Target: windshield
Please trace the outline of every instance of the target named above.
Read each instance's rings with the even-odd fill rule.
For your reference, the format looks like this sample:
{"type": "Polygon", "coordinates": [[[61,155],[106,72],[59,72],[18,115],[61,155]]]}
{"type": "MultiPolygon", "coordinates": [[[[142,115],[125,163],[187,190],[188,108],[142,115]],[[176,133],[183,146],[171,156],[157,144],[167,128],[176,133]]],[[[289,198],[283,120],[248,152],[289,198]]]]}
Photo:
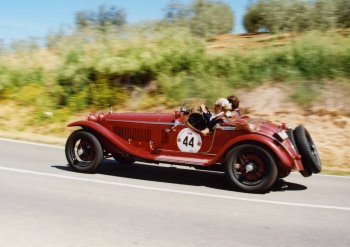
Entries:
{"type": "Polygon", "coordinates": [[[201,98],[189,98],[184,101],[180,108],[180,112],[190,113],[199,109],[200,105],[205,103],[206,100],[201,98]]]}

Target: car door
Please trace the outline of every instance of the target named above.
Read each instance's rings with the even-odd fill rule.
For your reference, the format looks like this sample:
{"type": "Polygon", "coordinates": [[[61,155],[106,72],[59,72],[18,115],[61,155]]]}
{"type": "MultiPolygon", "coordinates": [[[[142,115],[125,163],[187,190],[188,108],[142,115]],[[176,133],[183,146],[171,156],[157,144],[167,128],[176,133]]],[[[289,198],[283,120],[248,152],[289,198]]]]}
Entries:
{"type": "Polygon", "coordinates": [[[177,154],[181,156],[181,153],[206,154],[211,148],[213,141],[214,135],[204,136],[198,131],[196,131],[187,126],[186,121],[186,117],[183,117],[173,121],[170,125],[164,126],[161,132],[162,140],[162,144],[159,150],[165,152],[179,153],[177,154]]]}

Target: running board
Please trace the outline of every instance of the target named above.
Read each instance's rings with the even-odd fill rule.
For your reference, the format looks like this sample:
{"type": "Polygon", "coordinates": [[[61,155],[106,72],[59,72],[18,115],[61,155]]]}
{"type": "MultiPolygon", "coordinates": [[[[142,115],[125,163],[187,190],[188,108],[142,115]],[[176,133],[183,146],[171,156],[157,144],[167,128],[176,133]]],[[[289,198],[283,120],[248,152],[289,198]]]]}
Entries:
{"type": "Polygon", "coordinates": [[[191,158],[183,157],[171,156],[163,155],[159,155],[161,156],[157,156],[156,160],[160,162],[172,163],[185,164],[199,165],[204,166],[209,164],[210,160],[210,159],[191,158]]]}

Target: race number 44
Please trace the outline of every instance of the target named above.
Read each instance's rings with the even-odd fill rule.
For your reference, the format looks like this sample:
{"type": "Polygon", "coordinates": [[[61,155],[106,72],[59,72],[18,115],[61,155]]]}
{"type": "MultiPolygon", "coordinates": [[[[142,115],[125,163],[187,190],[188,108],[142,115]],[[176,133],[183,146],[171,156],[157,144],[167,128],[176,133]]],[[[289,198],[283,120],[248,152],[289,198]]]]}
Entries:
{"type": "Polygon", "coordinates": [[[188,146],[188,145],[192,147],[193,149],[194,145],[194,137],[192,136],[193,137],[186,136],[182,143],[184,144],[182,145],[188,146]]]}
{"type": "Polygon", "coordinates": [[[196,153],[200,150],[202,144],[202,140],[200,135],[189,128],[184,128],[186,129],[181,130],[178,135],[177,138],[177,145],[179,149],[183,152],[187,152],[196,153]]]}

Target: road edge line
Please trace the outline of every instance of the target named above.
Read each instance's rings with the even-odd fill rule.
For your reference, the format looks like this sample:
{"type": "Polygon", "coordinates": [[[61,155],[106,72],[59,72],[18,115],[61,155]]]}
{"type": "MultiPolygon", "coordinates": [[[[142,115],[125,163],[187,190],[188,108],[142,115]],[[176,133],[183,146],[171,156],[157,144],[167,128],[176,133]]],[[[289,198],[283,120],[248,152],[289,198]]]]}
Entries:
{"type": "Polygon", "coordinates": [[[254,199],[222,195],[218,195],[206,193],[195,192],[179,190],[171,189],[160,188],[148,186],[135,185],[122,183],[99,180],[95,179],[74,177],[75,176],[70,176],[48,173],[27,170],[14,168],[4,167],[0,166],[0,170],[14,172],[23,173],[44,176],[67,179],[78,181],[98,183],[99,184],[104,184],[117,186],[131,188],[141,189],[155,191],[165,192],[169,192],[179,194],[194,195],[198,196],[225,199],[240,201],[244,201],[261,203],[278,205],[291,206],[311,208],[328,209],[346,211],[350,211],[350,207],[344,207],[325,205],[310,204],[300,203],[295,203],[279,201],[271,201],[259,199],[254,199]]]}

